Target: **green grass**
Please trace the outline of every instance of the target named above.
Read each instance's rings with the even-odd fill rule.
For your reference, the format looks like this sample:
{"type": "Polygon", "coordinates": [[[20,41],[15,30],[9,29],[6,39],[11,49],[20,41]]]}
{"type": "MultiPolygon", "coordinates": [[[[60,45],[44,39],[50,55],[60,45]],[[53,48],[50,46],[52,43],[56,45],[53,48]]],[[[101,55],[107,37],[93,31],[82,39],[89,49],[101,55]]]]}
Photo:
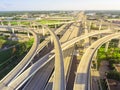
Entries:
{"type": "Polygon", "coordinates": [[[9,47],[14,45],[18,43],[19,42],[15,41],[7,40],[7,37],[0,36],[0,48],[5,47],[9,47]]]}
{"type": "Polygon", "coordinates": [[[0,79],[1,79],[9,72],[23,59],[21,58],[25,58],[24,57],[31,47],[33,43],[34,39],[33,38],[29,40],[29,41],[21,43],[19,41],[19,43],[16,47],[6,50],[2,52],[0,52],[0,73],[1,71],[0,75],[0,79]]]}
{"type": "Polygon", "coordinates": [[[41,24],[50,24],[59,23],[61,21],[57,20],[46,20],[42,19],[44,20],[39,20],[37,21],[41,24]]]}
{"type": "Polygon", "coordinates": [[[30,22],[21,22],[22,25],[30,25],[30,22]]]}
{"type": "Polygon", "coordinates": [[[11,57],[12,55],[12,49],[10,49],[0,52],[0,64],[11,57]]]}
{"type": "Polygon", "coordinates": [[[107,78],[112,79],[119,81],[120,81],[120,73],[116,71],[111,71],[107,73],[107,78]]]}
{"type": "Polygon", "coordinates": [[[18,23],[14,21],[13,22],[12,20],[11,25],[18,25],[18,23]]]}
{"type": "Polygon", "coordinates": [[[113,64],[116,63],[120,63],[120,48],[117,47],[118,43],[118,41],[117,40],[113,40],[109,43],[109,47],[106,53],[105,50],[105,44],[100,48],[99,48],[97,56],[98,62],[97,60],[98,64],[98,70],[101,62],[101,61],[105,60],[109,61],[110,67],[112,69],[114,69],[113,64]]]}
{"type": "MultiPolygon", "coordinates": [[[[18,25],[19,22],[13,21],[9,22],[12,24],[10,25],[18,25]]],[[[25,25],[30,25],[30,22],[27,22],[23,21],[25,22],[20,22],[20,24],[25,25]]],[[[3,23],[4,25],[8,25],[10,23],[5,21],[3,23]]]]}
{"type": "Polygon", "coordinates": [[[3,38],[5,37],[0,37],[0,48],[2,48],[3,44],[7,41],[3,38]]]}

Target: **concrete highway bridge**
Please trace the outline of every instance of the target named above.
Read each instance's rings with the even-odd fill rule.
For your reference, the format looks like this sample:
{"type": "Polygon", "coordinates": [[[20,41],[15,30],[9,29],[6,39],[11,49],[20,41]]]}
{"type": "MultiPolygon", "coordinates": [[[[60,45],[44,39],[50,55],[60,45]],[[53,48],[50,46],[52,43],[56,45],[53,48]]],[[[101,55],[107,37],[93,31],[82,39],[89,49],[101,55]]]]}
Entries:
{"type": "MultiPolygon", "coordinates": [[[[34,42],[30,50],[17,66],[4,77],[0,82],[0,90],[16,90],[20,89],[27,90],[66,90],[66,86],[68,82],[72,61],[73,63],[73,56],[75,49],[75,45],[82,40],[86,40],[89,41],[89,38],[93,36],[98,35],[98,37],[103,34],[107,34],[104,37],[100,38],[92,44],[88,46],[82,57],[78,66],[77,70],[73,87],[73,90],[93,90],[91,89],[90,76],[90,71],[91,63],[93,56],[95,52],[100,46],[114,38],[118,38],[120,37],[120,33],[115,32],[111,29],[104,30],[100,30],[93,32],[89,32],[87,31],[88,29],[84,21],[84,16],[80,14],[82,17],[81,19],[79,16],[79,20],[75,22],[63,23],[63,25],[59,28],[54,31],[49,29],[46,25],[42,25],[42,27],[50,33],[50,36],[46,37],[44,41],[40,44],[39,41],[38,34],[36,34],[35,29],[32,29],[23,27],[9,26],[1,25],[0,28],[14,28],[22,30],[25,30],[31,33],[33,33],[32,34],[34,38],[34,42]],[[44,55],[40,58],[34,63],[31,66],[27,67],[31,61],[35,58],[36,55],[46,48],[51,41],[51,45],[54,44],[54,48],[48,53],[44,55]],[[56,36],[60,33],[62,33],[60,39],[56,36]]],[[[43,30],[43,34],[44,36],[44,32],[43,30]]]]}

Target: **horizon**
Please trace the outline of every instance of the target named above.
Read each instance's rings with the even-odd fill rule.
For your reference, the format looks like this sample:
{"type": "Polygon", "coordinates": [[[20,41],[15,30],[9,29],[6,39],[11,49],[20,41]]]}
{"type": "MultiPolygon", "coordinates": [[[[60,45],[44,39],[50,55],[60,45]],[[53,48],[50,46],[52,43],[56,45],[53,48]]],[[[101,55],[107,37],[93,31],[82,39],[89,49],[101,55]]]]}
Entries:
{"type": "Polygon", "coordinates": [[[18,1],[19,0],[12,0],[8,2],[8,0],[3,0],[2,2],[1,0],[0,7],[0,11],[57,11],[55,10],[64,11],[79,10],[84,10],[82,11],[87,10],[120,10],[120,6],[119,5],[120,1],[114,0],[104,1],[106,0],[83,0],[85,1],[81,0],[75,0],[77,1],[71,0],[64,0],[66,1],[62,0],[61,1],[57,0],[46,0],[42,1],[38,0],[28,0],[30,1],[26,0],[27,1],[22,0],[18,1]],[[117,1],[117,3],[115,2],[117,1]]]}
{"type": "Polygon", "coordinates": [[[112,9],[97,9],[99,10],[94,9],[90,9],[86,10],[88,9],[84,10],[54,10],[50,9],[52,10],[3,10],[5,11],[1,10],[0,11],[1,12],[6,12],[17,11],[15,12],[19,11],[17,12],[21,11],[19,12],[24,11],[120,11],[120,9],[114,9],[116,10],[112,9]]]}

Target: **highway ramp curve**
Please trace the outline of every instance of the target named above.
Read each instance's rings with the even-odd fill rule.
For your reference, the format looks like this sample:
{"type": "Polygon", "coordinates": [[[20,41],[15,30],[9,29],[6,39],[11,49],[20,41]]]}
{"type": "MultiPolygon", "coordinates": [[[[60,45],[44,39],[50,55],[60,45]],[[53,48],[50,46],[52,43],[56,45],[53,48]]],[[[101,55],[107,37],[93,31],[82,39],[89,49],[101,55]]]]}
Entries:
{"type": "Polygon", "coordinates": [[[109,41],[112,39],[119,38],[120,37],[120,33],[114,33],[116,34],[112,34],[104,37],[100,39],[95,42],[89,47],[88,47],[86,51],[82,57],[78,67],[75,80],[74,85],[74,90],[91,90],[90,85],[90,68],[92,59],[95,52],[100,46],[109,41]]]}
{"type": "Polygon", "coordinates": [[[18,65],[5,76],[0,82],[0,90],[3,90],[3,87],[7,86],[8,84],[20,74],[21,74],[23,70],[24,70],[34,57],[36,55],[37,47],[38,49],[39,39],[37,35],[33,30],[29,29],[29,30],[26,28],[11,26],[0,26],[0,28],[8,28],[6,27],[12,28],[24,30],[28,31],[28,32],[32,33],[32,34],[34,38],[34,42],[31,48],[24,58],[22,59],[18,65]]]}

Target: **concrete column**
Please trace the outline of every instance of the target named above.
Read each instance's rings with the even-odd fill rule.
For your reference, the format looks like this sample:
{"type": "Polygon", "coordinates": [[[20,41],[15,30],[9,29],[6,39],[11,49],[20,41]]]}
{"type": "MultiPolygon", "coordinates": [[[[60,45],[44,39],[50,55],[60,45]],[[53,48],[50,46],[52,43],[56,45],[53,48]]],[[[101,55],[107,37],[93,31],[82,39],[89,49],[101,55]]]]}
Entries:
{"type": "Polygon", "coordinates": [[[101,29],[102,25],[102,21],[101,19],[99,27],[99,32],[101,29]]]}
{"type": "Polygon", "coordinates": [[[55,24],[55,30],[57,28],[57,24],[55,24]]]}
{"type": "Polygon", "coordinates": [[[40,30],[39,25],[37,25],[37,30],[40,35],[41,31],[40,33],[41,28],[40,30]]]}
{"type": "Polygon", "coordinates": [[[97,54],[98,50],[96,50],[93,57],[93,62],[94,60],[96,67],[96,71],[98,66],[97,63],[97,54]]]}
{"type": "Polygon", "coordinates": [[[18,27],[19,26],[19,22],[17,22],[18,27]]]}
{"type": "Polygon", "coordinates": [[[30,26],[32,29],[32,22],[30,22],[30,26]]]}
{"type": "Polygon", "coordinates": [[[91,26],[92,22],[90,20],[89,27],[89,32],[91,32],[91,26]]]}
{"type": "Polygon", "coordinates": [[[35,27],[36,25],[34,22],[34,30],[37,28],[35,27]]]}
{"type": "Polygon", "coordinates": [[[37,25],[37,30],[39,30],[39,25],[37,25]]]}
{"type": "Polygon", "coordinates": [[[14,30],[16,29],[12,28],[12,34],[14,34],[14,30]]]}
{"type": "Polygon", "coordinates": [[[50,35],[51,39],[51,45],[53,42],[53,37],[51,36],[50,35]]]}
{"type": "Polygon", "coordinates": [[[109,23],[108,28],[109,31],[111,29],[111,25],[109,23]]]}
{"type": "Polygon", "coordinates": [[[11,22],[9,20],[8,22],[8,26],[11,26],[11,22]]]}
{"type": "Polygon", "coordinates": [[[119,38],[118,44],[118,48],[120,48],[120,40],[119,38]]]}
{"type": "Polygon", "coordinates": [[[105,52],[107,52],[108,51],[109,43],[108,41],[105,45],[105,52]]]}
{"type": "Polygon", "coordinates": [[[28,38],[30,38],[30,34],[31,33],[27,32],[28,38]]]}
{"type": "Polygon", "coordinates": [[[20,21],[17,22],[18,26],[22,25],[21,24],[20,21]]]}
{"type": "Polygon", "coordinates": [[[89,33],[88,32],[87,26],[85,21],[85,34],[89,33]]]}
{"type": "Polygon", "coordinates": [[[89,45],[93,44],[92,43],[92,37],[89,37],[89,45]]]}
{"type": "Polygon", "coordinates": [[[114,33],[116,33],[118,31],[112,28],[112,20],[108,25],[108,30],[110,30],[114,33]]]}
{"type": "Polygon", "coordinates": [[[113,31],[112,25],[112,21],[110,21],[110,29],[112,29],[113,31]]]}
{"type": "Polygon", "coordinates": [[[4,25],[2,21],[1,22],[2,27],[4,25]]]}
{"type": "MultiPolygon", "coordinates": [[[[99,32],[101,30],[102,26],[102,21],[101,19],[99,26],[99,32]]],[[[98,39],[102,37],[101,35],[98,35],[98,39]]]]}

